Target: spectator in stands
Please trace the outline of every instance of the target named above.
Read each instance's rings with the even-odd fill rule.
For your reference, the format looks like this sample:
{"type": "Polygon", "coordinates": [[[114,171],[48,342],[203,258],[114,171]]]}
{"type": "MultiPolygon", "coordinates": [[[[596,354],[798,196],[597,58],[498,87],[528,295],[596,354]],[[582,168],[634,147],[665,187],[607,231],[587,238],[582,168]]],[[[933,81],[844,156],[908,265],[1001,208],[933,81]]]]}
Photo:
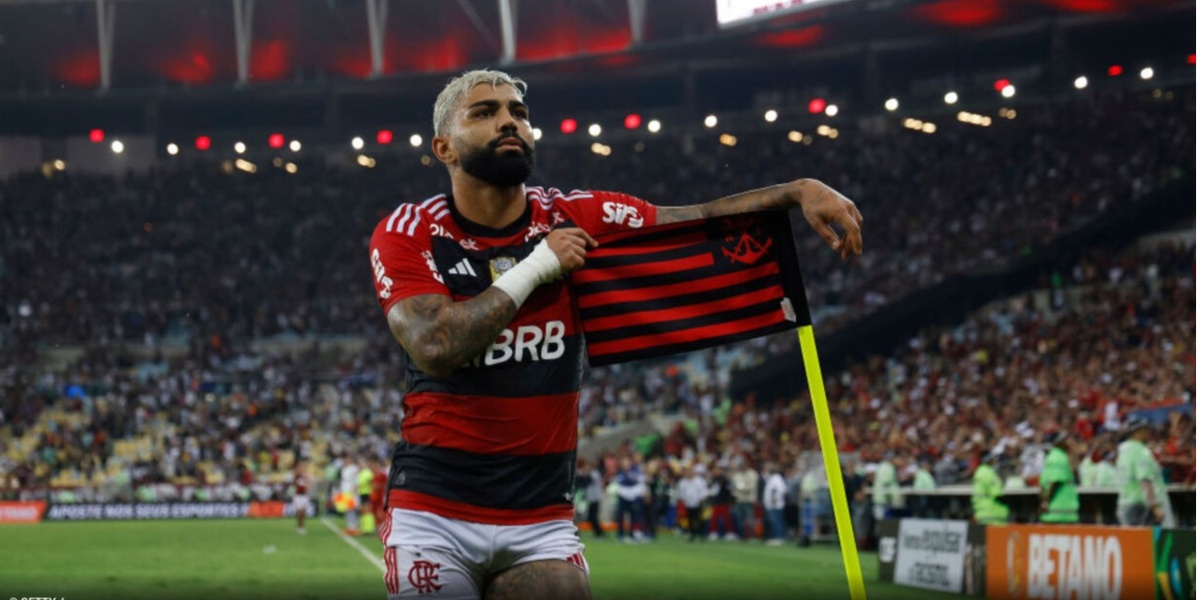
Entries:
{"type": "Polygon", "coordinates": [[[763,493],[763,507],[767,524],[766,545],[773,546],[781,545],[786,532],[783,512],[785,507],[786,483],[782,471],[776,463],[768,463],[763,471],[766,475],[766,482],[763,493]]]}
{"type": "Polygon", "coordinates": [[[606,537],[599,519],[599,508],[603,495],[604,483],[599,467],[580,457],[576,480],[576,488],[583,497],[586,507],[586,518],[591,528],[594,539],[602,539],[606,537]]]}
{"type": "Polygon", "coordinates": [[[647,487],[644,474],[637,463],[628,455],[620,457],[620,469],[616,477],[618,503],[616,517],[618,541],[633,542],[642,540],[644,536],[641,530],[644,526],[644,499],[647,493],[647,487]],[[628,522],[628,537],[625,531],[628,522]]]}
{"type": "Polygon", "coordinates": [[[694,463],[687,468],[687,475],[678,482],[678,495],[686,510],[688,542],[703,541],[704,537],[703,509],[705,502],[709,496],[709,484],[704,475],[704,468],[702,463],[694,463]]]}
{"type": "Polygon", "coordinates": [[[734,498],[733,515],[735,530],[744,542],[754,537],[755,527],[755,520],[754,516],[759,493],[759,475],[750,462],[742,455],[738,455],[733,462],[734,471],[732,477],[733,494],[734,498]]]}
{"type": "Polygon", "coordinates": [[[713,466],[709,490],[709,500],[712,510],[709,526],[709,539],[715,540],[723,533],[725,539],[731,540],[737,539],[734,521],[731,514],[731,508],[734,498],[731,481],[724,473],[724,469],[720,465],[713,466]]]}

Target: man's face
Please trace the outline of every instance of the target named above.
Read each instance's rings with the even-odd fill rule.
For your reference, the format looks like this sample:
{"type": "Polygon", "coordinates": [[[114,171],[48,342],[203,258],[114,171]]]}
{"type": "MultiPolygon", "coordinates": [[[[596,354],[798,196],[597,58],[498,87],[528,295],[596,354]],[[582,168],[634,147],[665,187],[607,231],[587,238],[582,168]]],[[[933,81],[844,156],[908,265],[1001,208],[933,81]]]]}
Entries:
{"type": "Polygon", "coordinates": [[[499,187],[510,187],[522,184],[530,177],[535,165],[534,142],[530,125],[528,109],[513,86],[501,85],[494,88],[489,84],[480,84],[473,88],[456,111],[448,134],[453,148],[464,171],[481,180],[499,187]]]}

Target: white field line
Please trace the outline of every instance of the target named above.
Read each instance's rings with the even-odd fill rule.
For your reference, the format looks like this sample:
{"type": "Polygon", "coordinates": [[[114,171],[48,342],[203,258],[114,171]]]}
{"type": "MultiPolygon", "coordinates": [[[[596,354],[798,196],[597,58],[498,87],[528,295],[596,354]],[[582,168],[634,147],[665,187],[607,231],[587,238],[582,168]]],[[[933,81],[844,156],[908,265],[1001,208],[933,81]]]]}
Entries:
{"type": "Polygon", "coordinates": [[[333,532],[346,543],[356,550],[374,566],[379,569],[381,573],[386,573],[386,568],[383,563],[382,557],[374,554],[364,547],[361,543],[342,532],[338,527],[325,518],[320,519],[322,524],[333,532]]]}

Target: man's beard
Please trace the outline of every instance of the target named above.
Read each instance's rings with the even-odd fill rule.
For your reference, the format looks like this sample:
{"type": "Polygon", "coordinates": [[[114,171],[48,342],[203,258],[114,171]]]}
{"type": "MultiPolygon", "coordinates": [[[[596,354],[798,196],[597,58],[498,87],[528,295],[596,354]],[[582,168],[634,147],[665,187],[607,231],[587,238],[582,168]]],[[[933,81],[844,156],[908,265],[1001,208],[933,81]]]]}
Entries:
{"type": "Polygon", "coordinates": [[[464,171],[481,180],[497,187],[510,187],[522,184],[531,176],[536,164],[534,150],[516,135],[506,135],[488,143],[485,147],[470,152],[463,157],[461,164],[464,171]],[[501,141],[507,141],[514,138],[519,139],[524,152],[520,153],[512,151],[496,152],[501,141]]]}

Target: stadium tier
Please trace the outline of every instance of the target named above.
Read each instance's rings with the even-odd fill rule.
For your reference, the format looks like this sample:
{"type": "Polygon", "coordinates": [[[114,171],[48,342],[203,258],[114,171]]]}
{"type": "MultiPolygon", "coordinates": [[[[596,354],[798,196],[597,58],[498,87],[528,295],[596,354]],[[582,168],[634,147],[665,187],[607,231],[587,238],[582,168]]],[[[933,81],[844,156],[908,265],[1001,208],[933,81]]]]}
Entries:
{"type": "Polygon", "coordinates": [[[987,597],[1040,598],[1194,597],[1196,444],[1196,125],[1194,0],[893,0],[654,0],[305,0],[256,3],[252,0],[0,0],[0,589],[15,598],[352,596],[427,597],[530,597],[514,573],[604,598],[844,597],[860,600],[858,550],[873,598],[987,597]],[[454,543],[491,536],[478,561],[454,543]],[[861,210],[863,253],[855,256],[855,215],[861,210]]]}

